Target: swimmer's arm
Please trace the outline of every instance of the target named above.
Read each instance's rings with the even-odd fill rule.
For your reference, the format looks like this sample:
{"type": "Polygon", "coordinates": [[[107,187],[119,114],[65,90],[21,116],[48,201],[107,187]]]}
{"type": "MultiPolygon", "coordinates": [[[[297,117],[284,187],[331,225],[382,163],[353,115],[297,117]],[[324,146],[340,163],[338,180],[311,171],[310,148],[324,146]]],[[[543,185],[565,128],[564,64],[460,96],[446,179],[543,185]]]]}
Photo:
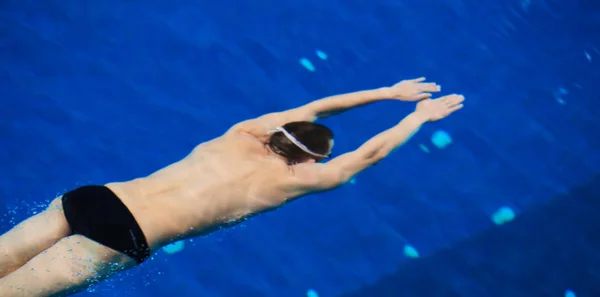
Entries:
{"type": "Polygon", "coordinates": [[[323,118],[341,113],[356,107],[358,107],[386,99],[390,98],[389,92],[389,88],[377,88],[379,89],[366,90],[326,97],[312,102],[298,108],[298,109],[305,110],[305,113],[312,114],[315,119],[323,118]]]}
{"type": "Polygon", "coordinates": [[[315,118],[322,118],[341,113],[350,109],[386,99],[391,99],[403,101],[417,101],[431,97],[431,92],[436,92],[440,91],[440,86],[434,83],[424,82],[426,78],[422,77],[421,78],[405,80],[399,82],[390,87],[385,87],[369,90],[355,92],[327,97],[319,100],[314,101],[299,108],[307,110],[307,113],[314,114],[315,118]]]}
{"type": "Polygon", "coordinates": [[[308,121],[313,122],[320,118],[323,118],[343,112],[352,108],[364,105],[387,98],[388,88],[380,88],[378,89],[368,90],[339,95],[332,96],[311,102],[302,106],[284,111],[266,114],[257,118],[244,121],[234,125],[230,131],[245,132],[259,137],[263,137],[271,130],[278,126],[282,126],[289,122],[302,121],[308,121]]]}
{"type": "Polygon", "coordinates": [[[355,175],[385,158],[393,151],[407,141],[427,121],[425,117],[414,111],[395,126],[373,137],[357,149],[351,152],[342,155],[324,164],[312,164],[311,169],[313,172],[305,176],[313,176],[312,183],[313,190],[323,190],[336,187],[347,182],[355,175]]]}

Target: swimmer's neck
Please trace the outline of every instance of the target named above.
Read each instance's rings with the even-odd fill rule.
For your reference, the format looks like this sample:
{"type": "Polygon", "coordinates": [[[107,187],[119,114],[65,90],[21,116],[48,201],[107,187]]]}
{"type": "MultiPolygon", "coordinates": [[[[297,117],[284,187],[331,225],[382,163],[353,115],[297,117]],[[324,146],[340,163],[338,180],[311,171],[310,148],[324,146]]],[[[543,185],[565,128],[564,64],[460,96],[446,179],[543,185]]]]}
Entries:
{"type": "Polygon", "coordinates": [[[265,143],[264,145],[266,154],[270,156],[272,156],[281,160],[287,164],[288,162],[287,158],[281,155],[276,152],[270,147],[268,143],[265,143]]]}

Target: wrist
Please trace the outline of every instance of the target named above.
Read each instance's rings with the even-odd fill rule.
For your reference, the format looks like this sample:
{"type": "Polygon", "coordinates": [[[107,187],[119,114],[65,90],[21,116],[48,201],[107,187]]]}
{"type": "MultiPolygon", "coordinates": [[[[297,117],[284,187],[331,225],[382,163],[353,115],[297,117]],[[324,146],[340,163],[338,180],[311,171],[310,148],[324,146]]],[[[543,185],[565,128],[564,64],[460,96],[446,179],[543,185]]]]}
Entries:
{"type": "Polygon", "coordinates": [[[384,99],[390,99],[394,98],[394,96],[390,87],[380,87],[382,88],[374,89],[373,91],[376,95],[377,93],[377,97],[383,100],[384,99]]]}
{"type": "Polygon", "coordinates": [[[424,113],[419,111],[414,111],[408,116],[412,119],[411,120],[420,125],[421,125],[429,121],[430,120],[428,116],[424,113]]]}

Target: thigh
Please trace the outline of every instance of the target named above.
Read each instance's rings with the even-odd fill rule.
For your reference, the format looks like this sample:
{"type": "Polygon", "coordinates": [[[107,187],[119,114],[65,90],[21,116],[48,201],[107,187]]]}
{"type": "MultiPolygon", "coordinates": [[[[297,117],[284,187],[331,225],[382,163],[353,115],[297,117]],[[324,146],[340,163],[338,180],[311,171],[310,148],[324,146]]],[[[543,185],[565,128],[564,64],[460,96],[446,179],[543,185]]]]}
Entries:
{"type": "Polygon", "coordinates": [[[81,291],[119,272],[135,266],[135,261],[123,254],[95,242],[83,236],[74,235],[62,239],[48,249],[40,253],[23,266],[0,280],[0,296],[34,296],[38,297],[47,296],[64,296],[81,291]]]}
{"type": "Polygon", "coordinates": [[[22,222],[0,237],[0,277],[22,265],[40,252],[47,249],[54,244],[60,239],[70,234],[70,229],[63,212],[61,198],[54,199],[46,210],[22,222]]]}

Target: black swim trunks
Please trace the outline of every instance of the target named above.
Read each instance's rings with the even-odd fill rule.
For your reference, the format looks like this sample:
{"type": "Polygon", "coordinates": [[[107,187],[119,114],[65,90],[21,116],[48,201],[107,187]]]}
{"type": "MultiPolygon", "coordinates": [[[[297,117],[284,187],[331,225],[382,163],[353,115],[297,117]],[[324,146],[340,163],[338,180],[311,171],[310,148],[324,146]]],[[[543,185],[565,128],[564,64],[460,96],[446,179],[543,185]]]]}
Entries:
{"type": "Polygon", "coordinates": [[[144,234],[134,217],[129,210],[115,194],[111,190],[104,186],[83,186],[67,193],[62,196],[62,203],[65,216],[70,226],[72,234],[79,234],[110,248],[125,254],[132,258],[139,264],[145,261],[150,255],[150,250],[144,234]]]}

